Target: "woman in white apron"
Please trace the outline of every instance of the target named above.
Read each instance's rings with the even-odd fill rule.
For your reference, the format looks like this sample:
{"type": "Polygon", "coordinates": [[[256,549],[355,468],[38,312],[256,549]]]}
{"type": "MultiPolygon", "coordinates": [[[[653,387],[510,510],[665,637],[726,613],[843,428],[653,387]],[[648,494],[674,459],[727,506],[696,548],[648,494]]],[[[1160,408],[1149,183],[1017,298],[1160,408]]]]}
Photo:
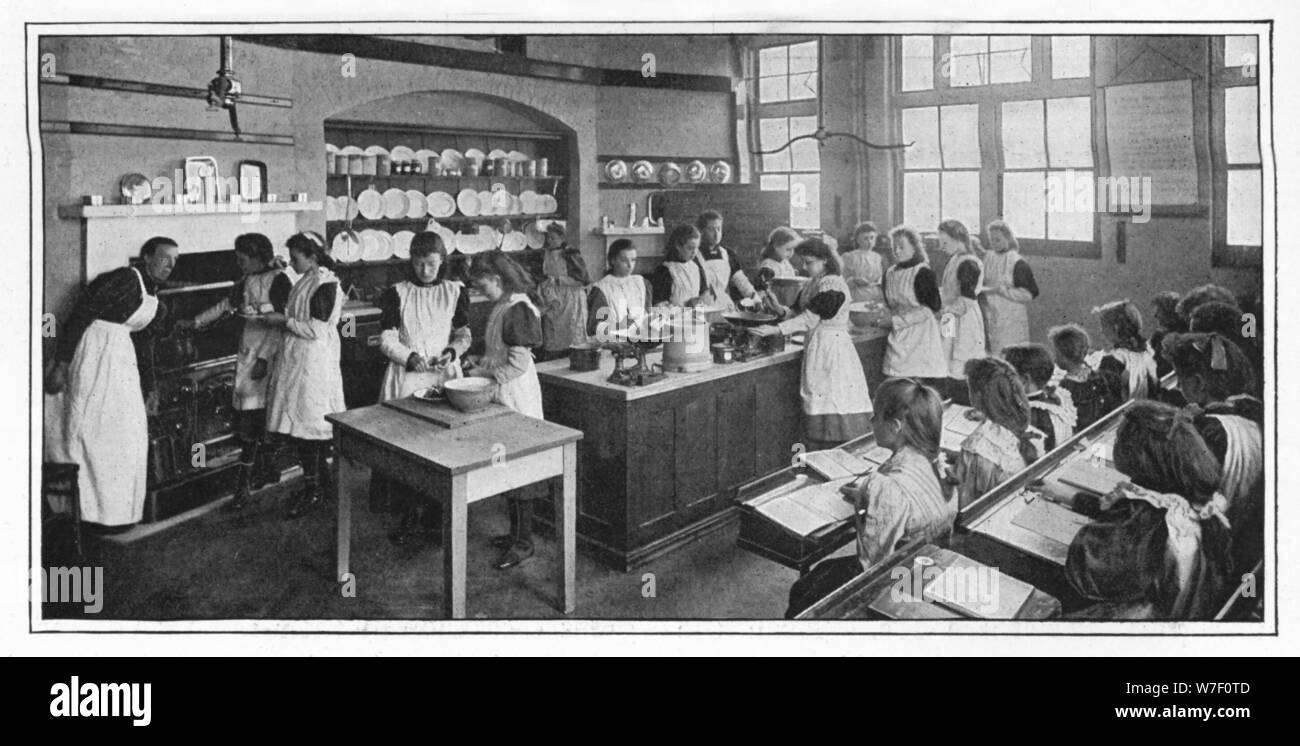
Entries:
{"type": "Polygon", "coordinates": [[[1039,291],[1030,266],[1018,253],[1018,243],[1011,229],[1004,221],[995,220],[986,227],[991,250],[983,255],[984,289],[980,296],[980,304],[985,316],[988,354],[997,356],[1003,347],[1030,341],[1027,303],[1038,297],[1039,291]]]}
{"type": "Polygon", "coordinates": [[[705,275],[705,281],[713,299],[713,305],[725,311],[736,310],[735,300],[755,298],[757,292],[745,273],[736,255],[721,245],[723,233],[723,218],[717,211],[707,210],[698,217],[695,226],[700,234],[698,256],[705,275]]]}
{"type": "Polygon", "coordinates": [[[201,329],[238,312],[244,319],[236,365],[233,404],[237,414],[236,427],[241,447],[239,470],[234,499],[225,508],[236,512],[246,507],[252,489],[280,481],[280,474],[263,442],[266,427],[266,392],[271,370],[280,347],[282,331],[261,322],[261,314],[284,311],[292,285],[274,251],[271,241],[261,233],[241,234],[235,241],[235,257],[243,277],[234,286],[230,295],[192,320],[181,321],[180,325],[201,329]]]}
{"type": "Polygon", "coordinates": [[[698,249],[700,241],[699,231],[692,225],[678,225],[667,237],[665,259],[650,277],[653,304],[674,307],[682,307],[707,304],[712,301],[702,265],[698,259],[698,249]]]}
{"type": "Polygon", "coordinates": [[[983,314],[977,301],[983,278],[983,265],[972,249],[968,229],[958,220],[945,220],[938,225],[938,243],[940,250],[949,256],[940,285],[942,308],[940,320],[940,333],[948,368],[946,394],[954,403],[969,406],[969,393],[964,371],[966,361],[986,356],[986,334],[983,314]]]}
{"type": "Polygon", "coordinates": [[[883,372],[888,377],[906,377],[926,379],[937,388],[943,385],[948,373],[947,362],[944,353],[937,314],[941,308],[941,299],[934,272],[929,266],[923,243],[917,233],[911,228],[900,226],[891,231],[894,263],[884,275],[884,299],[891,312],[891,325],[883,365],[883,372]]]}
{"type": "Polygon", "coordinates": [[[590,283],[589,275],[580,251],[566,244],[564,226],[552,221],[545,229],[545,244],[543,258],[543,281],[538,285],[537,293],[542,309],[543,339],[543,360],[566,358],[572,346],[587,343],[587,287],[590,283]]]}
{"type": "Polygon", "coordinates": [[[875,251],[878,230],[874,223],[868,221],[859,224],[854,230],[851,242],[851,249],[841,255],[844,276],[852,292],[851,300],[855,302],[870,301],[883,301],[883,264],[881,255],[875,251]]]}
{"type": "Polygon", "coordinates": [[[300,276],[289,295],[285,313],[266,314],[264,321],[285,330],[283,347],[268,389],[267,430],[285,437],[294,444],[304,472],[304,490],[291,501],[287,513],[289,518],[298,518],[323,503],[322,481],[327,479],[327,467],[333,430],[325,415],[345,410],[340,361],[339,321],[344,298],[323,238],[314,232],[303,232],[290,237],[287,241],[292,267],[300,276]]]}
{"type": "MultiPolygon", "coordinates": [[[[525,272],[507,256],[499,252],[476,255],[470,267],[470,279],[474,287],[493,303],[485,329],[485,350],[481,357],[470,356],[467,375],[489,378],[496,382],[493,399],[522,415],[543,419],[541,388],[531,350],[542,342],[540,313],[527,294],[531,284],[525,272]]],[[[518,565],[533,554],[532,529],[533,503],[537,490],[531,485],[511,492],[507,498],[511,521],[511,534],[494,538],[493,545],[504,550],[496,564],[496,569],[506,569],[518,565]]]]}
{"type": "Polygon", "coordinates": [[[848,309],[849,287],[842,277],[836,253],[820,239],[807,239],[798,245],[796,252],[803,260],[811,279],[801,292],[795,307],[782,310],[786,319],[775,326],[759,327],[758,332],[764,334],[808,332],[802,362],[801,397],[805,420],[804,431],[810,450],[835,445],[870,432],[871,398],[861,360],[849,334],[848,309]]]}
{"type": "Polygon", "coordinates": [[[614,241],[607,252],[608,272],[592,286],[588,296],[588,334],[597,342],[610,342],[609,331],[625,329],[642,318],[649,312],[652,293],[649,282],[645,277],[633,274],[637,259],[637,250],[630,239],[622,238],[614,241]]]}
{"type": "Polygon", "coordinates": [[[53,395],[64,391],[64,431],[66,456],[77,465],[81,520],[120,531],[142,520],[147,486],[148,428],[144,389],[150,392],[149,410],[156,407],[156,395],[152,393],[152,370],[143,385],[132,334],[143,331],[156,317],[159,307],[156,287],[170,275],[180,251],[175,241],[164,237],[150,238],[141,249],[142,268],[125,267],[96,277],[80,299],[58,337],[56,360],[46,380],[46,390],[53,395]]]}
{"type": "Polygon", "coordinates": [[[1136,306],[1128,300],[1120,300],[1092,309],[1098,320],[1110,349],[1094,353],[1087,358],[1090,365],[1122,382],[1124,399],[1154,398],[1159,391],[1155,354],[1142,334],[1142,317],[1136,306]]]}
{"type": "MultiPolygon", "coordinates": [[[[410,247],[410,273],[408,278],[385,290],[380,299],[381,320],[380,349],[387,360],[379,397],[383,401],[403,398],[421,390],[461,376],[461,359],[470,347],[469,296],[461,282],[445,279],[447,251],[440,235],[433,231],[415,234],[410,247]]],[[[398,526],[389,533],[389,539],[398,544],[437,538],[441,527],[440,505],[399,484],[373,473],[370,488],[377,504],[393,503],[402,516],[398,526]]]]}

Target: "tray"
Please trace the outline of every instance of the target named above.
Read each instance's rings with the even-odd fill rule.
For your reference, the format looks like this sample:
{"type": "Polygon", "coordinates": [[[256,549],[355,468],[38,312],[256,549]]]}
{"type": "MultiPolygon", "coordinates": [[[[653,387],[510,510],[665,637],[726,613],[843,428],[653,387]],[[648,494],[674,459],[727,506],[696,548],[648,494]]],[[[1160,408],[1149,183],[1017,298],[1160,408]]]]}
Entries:
{"type": "Polygon", "coordinates": [[[407,414],[433,423],[447,429],[452,429],[474,424],[510,413],[512,410],[498,403],[491,403],[484,409],[471,413],[461,412],[449,403],[425,401],[412,396],[383,402],[383,404],[407,414]]]}

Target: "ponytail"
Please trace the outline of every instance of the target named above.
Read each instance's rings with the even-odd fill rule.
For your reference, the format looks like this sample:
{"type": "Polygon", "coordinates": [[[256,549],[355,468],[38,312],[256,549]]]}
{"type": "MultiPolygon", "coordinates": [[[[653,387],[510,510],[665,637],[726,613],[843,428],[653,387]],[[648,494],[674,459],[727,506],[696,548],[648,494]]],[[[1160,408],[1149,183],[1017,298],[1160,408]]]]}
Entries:
{"type": "Polygon", "coordinates": [[[899,434],[904,444],[924,455],[929,462],[942,492],[948,496],[948,490],[944,489],[947,480],[941,445],[943,422],[942,396],[934,389],[909,378],[890,378],[883,382],[877,390],[873,406],[877,416],[885,420],[896,420],[899,424],[899,434]]]}
{"type": "Polygon", "coordinates": [[[1012,432],[1019,440],[1018,450],[1027,464],[1037,460],[1039,453],[1028,430],[1030,422],[1030,405],[1022,381],[1015,368],[1008,361],[998,358],[989,357],[968,360],[964,370],[972,396],[972,405],[983,413],[988,419],[1012,432]]]}

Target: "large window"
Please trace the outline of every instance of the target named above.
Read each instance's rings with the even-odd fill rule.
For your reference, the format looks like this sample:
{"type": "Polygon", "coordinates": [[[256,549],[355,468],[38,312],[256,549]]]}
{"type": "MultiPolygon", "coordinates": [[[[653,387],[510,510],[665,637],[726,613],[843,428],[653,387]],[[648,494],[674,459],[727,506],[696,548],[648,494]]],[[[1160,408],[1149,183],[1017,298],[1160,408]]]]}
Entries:
{"type": "MultiPolygon", "coordinates": [[[[781,148],[797,136],[813,134],[817,130],[819,94],[819,42],[812,40],[761,48],[755,51],[755,73],[757,141],[762,152],[781,148]]],[[[799,141],[776,153],[765,153],[759,160],[759,184],[761,189],[788,191],[790,202],[789,223],[796,228],[818,228],[821,221],[820,196],[820,153],[818,141],[810,138],[799,141]]]]}
{"type": "Polygon", "coordinates": [[[1216,169],[1214,207],[1216,225],[1214,263],[1219,266],[1261,266],[1262,260],[1263,226],[1263,185],[1259,131],[1258,43],[1257,36],[1228,36],[1221,40],[1222,56],[1217,59],[1213,90],[1215,109],[1214,145],[1216,169]]]}
{"type": "Polygon", "coordinates": [[[975,233],[996,216],[1008,221],[1028,250],[1071,256],[1096,256],[1094,202],[1080,196],[1091,193],[1095,169],[1092,103],[1091,38],[1086,36],[915,36],[899,38],[895,101],[902,141],[915,143],[904,152],[899,164],[904,222],[930,233],[942,219],[959,219],[975,233]]]}

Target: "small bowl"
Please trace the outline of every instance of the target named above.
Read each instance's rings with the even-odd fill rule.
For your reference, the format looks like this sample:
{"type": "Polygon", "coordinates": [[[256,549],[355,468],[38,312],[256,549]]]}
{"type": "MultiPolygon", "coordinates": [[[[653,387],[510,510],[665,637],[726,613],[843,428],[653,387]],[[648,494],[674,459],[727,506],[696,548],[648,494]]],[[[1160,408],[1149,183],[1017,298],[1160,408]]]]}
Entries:
{"type": "Polygon", "coordinates": [[[454,407],[462,412],[471,413],[481,410],[491,403],[494,385],[494,380],[483,377],[467,377],[445,381],[443,385],[443,391],[447,398],[454,407]]]}

